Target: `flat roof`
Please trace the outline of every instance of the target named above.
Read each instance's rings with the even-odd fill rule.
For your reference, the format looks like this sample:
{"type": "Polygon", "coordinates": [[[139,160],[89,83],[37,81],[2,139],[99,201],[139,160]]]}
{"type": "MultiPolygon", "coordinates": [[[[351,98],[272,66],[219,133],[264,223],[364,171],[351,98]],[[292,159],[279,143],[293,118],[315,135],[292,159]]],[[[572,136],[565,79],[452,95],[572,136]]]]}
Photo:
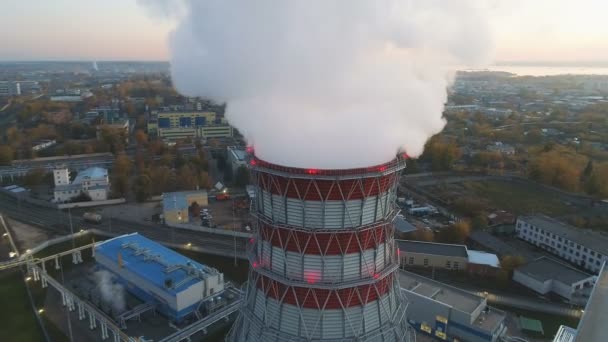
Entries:
{"type": "Polygon", "coordinates": [[[241,161],[245,161],[245,160],[247,156],[247,152],[244,150],[234,146],[231,146],[227,148],[232,154],[236,160],[241,161]]]}
{"type": "Polygon", "coordinates": [[[218,274],[217,270],[207,267],[176,252],[137,233],[117,237],[98,243],[95,248],[95,253],[103,256],[118,264],[119,254],[122,261],[123,267],[167,292],[175,294],[201,281],[200,277],[194,276],[187,271],[189,266],[192,270],[198,270],[202,277],[218,274]],[[164,282],[169,278],[174,286],[170,288],[166,287],[164,282]],[[180,265],[184,267],[174,267],[180,265]]]}
{"type": "Polygon", "coordinates": [[[38,163],[60,161],[67,161],[77,159],[95,159],[100,158],[105,159],[107,158],[114,159],[114,154],[107,152],[105,153],[93,153],[89,154],[69,155],[63,156],[43,157],[31,159],[26,159],[14,160],[10,163],[13,165],[32,163],[38,163]]]}
{"type": "Polygon", "coordinates": [[[467,313],[472,314],[478,307],[484,303],[483,298],[473,294],[432,280],[400,269],[400,281],[401,287],[407,290],[432,299],[467,313]]]}
{"type": "Polygon", "coordinates": [[[535,260],[517,268],[515,271],[525,274],[539,281],[544,282],[550,280],[555,280],[565,284],[570,285],[591,278],[593,276],[554,259],[546,257],[541,257],[535,260]]]}
{"type": "Polygon", "coordinates": [[[531,331],[532,332],[539,333],[544,335],[544,331],[543,329],[542,322],[538,320],[529,318],[522,316],[519,317],[519,322],[522,329],[523,330],[531,331]]]}
{"type": "Polygon", "coordinates": [[[410,252],[411,253],[425,254],[449,256],[468,258],[467,250],[466,246],[462,245],[448,244],[429,242],[425,242],[408,240],[397,240],[398,246],[400,250],[406,253],[410,252]]]}
{"type": "Polygon", "coordinates": [[[565,223],[543,215],[531,215],[518,218],[532,225],[544,230],[549,231],[554,234],[575,242],[580,245],[587,247],[604,255],[608,255],[608,236],[588,229],[580,229],[565,223]]]}
{"type": "Polygon", "coordinates": [[[608,320],[608,310],[606,309],[608,306],[608,272],[606,262],[603,262],[599,275],[587,304],[582,318],[577,329],[578,330],[576,341],[587,342],[602,342],[606,340],[606,330],[602,327],[608,320]]]}
{"type": "Polygon", "coordinates": [[[394,222],[395,223],[395,227],[399,232],[406,233],[410,232],[415,231],[418,229],[409,222],[401,215],[397,215],[394,222]]]}
{"type": "Polygon", "coordinates": [[[468,250],[468,262],[472,264],[486,265],[497,268],[500,267],[500,262],[498,258],[495,254],[474,250],[468,250]]]}

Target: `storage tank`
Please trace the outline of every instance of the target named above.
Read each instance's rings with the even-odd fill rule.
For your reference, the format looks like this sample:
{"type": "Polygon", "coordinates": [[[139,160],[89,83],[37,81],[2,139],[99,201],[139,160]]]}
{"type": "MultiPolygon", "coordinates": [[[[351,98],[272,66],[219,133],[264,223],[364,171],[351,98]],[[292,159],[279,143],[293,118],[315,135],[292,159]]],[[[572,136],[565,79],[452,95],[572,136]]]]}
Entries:
{"type": "Polygon", "coordinates": [[[373,341],[403,341],[406,335],[405,304],[400,292],[396,272],[398,268],[398,250],[395,245],[393,220],[397,212],[394,205],[399,174],[405,167],[405,155],[384,164],[365,168],[332,170],[292,168],[266,162],[252,155],[249,163],[256,194],[252,211],[257,230],[254,238],[250,240],[249,257],[251,265],[244,306],[228,338],[232,341],[326,341],[332,340],[373,341]]]}

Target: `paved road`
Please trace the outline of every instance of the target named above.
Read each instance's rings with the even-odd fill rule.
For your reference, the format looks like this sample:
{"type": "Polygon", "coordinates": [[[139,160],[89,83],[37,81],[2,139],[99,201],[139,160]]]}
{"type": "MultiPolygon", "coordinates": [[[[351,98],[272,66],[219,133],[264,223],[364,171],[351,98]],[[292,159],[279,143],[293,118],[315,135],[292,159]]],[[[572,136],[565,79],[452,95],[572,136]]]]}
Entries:
{"type": "MultiPolygon", "coordinates": [[[[195,246],[211,254],[234,255],[235,250],[238,257],[244,257],[247,240],[240,238],[236,238],[216,234],[176,229],[152,223],[132,222],[124,218],[106,218],[99,224],[91,224],[83,221],[79,215],[72,215],[72,225],[75,232],[81,229],[93,228],[118,235],[137,232],[149,238],[162,242],[195,246]]],[[[0,207],[6,215],[23,222],[40,226],[60,234],[70,234],[69,218],[68,213],[53,209],[34,205],[23,201],[19,201],[5,194],[0,194],[0,207]]]]}

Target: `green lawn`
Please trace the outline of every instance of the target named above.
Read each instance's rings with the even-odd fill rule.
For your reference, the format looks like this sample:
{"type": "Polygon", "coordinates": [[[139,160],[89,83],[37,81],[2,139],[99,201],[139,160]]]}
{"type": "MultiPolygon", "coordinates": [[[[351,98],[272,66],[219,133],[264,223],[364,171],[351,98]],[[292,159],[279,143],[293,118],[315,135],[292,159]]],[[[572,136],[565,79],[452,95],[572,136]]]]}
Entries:
{"type": "Polygon", "coordinates": [[[2,340],[9,341],[44,341],[43,334],[37,322],[36,317],[30,306],[22,274],[19,270],[13,270],[11,271],[5,271],[0,274],[0,298],[2,298],[2,310],[0,310],[0,336],[2,336],[2,340]]]}
{"type": "Polygon", "coordinates": [[[566,205],[561,199],[542,187],[517,182],[495,181],[469,181],[462,183],[462,186],[474,195],[483,200],[487,201],[488,205],[498,209],[506,210],[516,214],[537,213],[543,213],[549,215],[563,215],[577,212],[579,210],[575,207],[566,205]]]}

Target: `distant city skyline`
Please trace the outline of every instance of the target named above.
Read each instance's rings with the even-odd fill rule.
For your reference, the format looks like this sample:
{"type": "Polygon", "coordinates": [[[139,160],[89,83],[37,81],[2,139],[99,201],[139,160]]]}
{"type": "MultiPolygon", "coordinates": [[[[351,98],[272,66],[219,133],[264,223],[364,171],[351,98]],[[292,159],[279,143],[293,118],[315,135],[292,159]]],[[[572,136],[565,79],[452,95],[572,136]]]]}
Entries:
{"type": "MultiPolygon", "coordinates": [[[[152,15],[136,1],[115,0],[95,1],[60,0],[49,1],[21,0],[2,3],[0,14],[0,61],[47,61],[57,60],[90,61],[94,60],[147,61],[166,61],[170,58],[166,39],[174,25],[172,20],[152,15]]],[[[598,0],[575,1],[571,0],[507,1],[493,0],[490,20],[495,31],[495,64],[573,65],[608,66],[608,28],[603,17],[608,11],[608,3],[598,0]]]]}

